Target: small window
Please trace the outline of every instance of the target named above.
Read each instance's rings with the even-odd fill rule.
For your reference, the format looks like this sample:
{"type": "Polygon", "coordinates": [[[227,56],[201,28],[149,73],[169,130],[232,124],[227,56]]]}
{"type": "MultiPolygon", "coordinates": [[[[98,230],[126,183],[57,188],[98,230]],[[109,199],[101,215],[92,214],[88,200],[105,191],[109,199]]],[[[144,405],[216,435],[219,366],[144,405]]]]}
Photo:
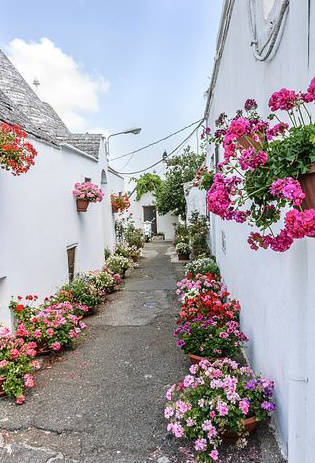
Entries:
{"type": "Polygon", "coordinates": [[[67,248],[68,266],[68,271],[69,281],[72,281],[74,277],[75,271],[75,260],[76,250],[76,246],[72,246],[67,248]]]}
{"type": "Polygon", "coordinates": [[[87,182],[91,182],[91,178],[85,177],[85,180],[83,181],[87,182]]]}
{"type": "Polygon", "coordinates": [[[102,186],[107,184],[107,178],[106,171],[104,170],[102,170],[101,177],[101,184],[102,186]]]}

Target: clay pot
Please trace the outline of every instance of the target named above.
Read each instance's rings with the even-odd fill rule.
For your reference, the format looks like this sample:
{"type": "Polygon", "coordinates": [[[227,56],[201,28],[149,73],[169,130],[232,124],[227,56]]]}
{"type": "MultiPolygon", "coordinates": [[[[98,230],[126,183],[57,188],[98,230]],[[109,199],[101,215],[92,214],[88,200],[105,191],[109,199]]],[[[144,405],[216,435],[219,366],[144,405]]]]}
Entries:
{"type": "Polygon", "coordinates": [[[304,192],[306,196],[302,203],[302,206],[303,210],[311,209],[315,209],[315,163],[310,166],[310,169],[308,173],[301,175],[300,175],[298,179],[304,192]]]}
{"type": "MultiPolygon", "coordinates": [[[[255,430],[257,426],[257,422],[256,417],[251,417],[243,420],[243,424],[246,432],[251,433],[255,430]]],[[[222,434],[222,439],[229,441],[235,442],[239,437],[238,433],[232,432],[227,431],[222,434]]]]}
{"type": "Polygon", "coordinates": [[[77,211],[80,212],[86,212],[87,209],[90,202],[84,199],[78,199],[76,200],[77,204],[77,211]]]}
{"type": "Polygon", "coordinates": [[[181,261],[185,261],[189,260],[189,253],[188,255],[180,253],[178,253],[178,259],[181,261]]]}
{"type": "Polygon", "coordinates": [[[6,377],[2,376],[2,378],[0,375],[0,396],[5,395],[5,391],[3,389],[3,384],[6,380],[6,377]]]}
{"type": "Polygon", "coordinates": [[[260,142],[257,142],[251,139],[250,138],[250,137],[243,136],[237,139],[237,143],[243,148],[241,149],[247,149],[251,147],[255,149],[255,150],[259,150],[261,148],[261,144],[265,141],[265,138],[263,134],[257,134],[259,137],[260,138],[260,142]]]}

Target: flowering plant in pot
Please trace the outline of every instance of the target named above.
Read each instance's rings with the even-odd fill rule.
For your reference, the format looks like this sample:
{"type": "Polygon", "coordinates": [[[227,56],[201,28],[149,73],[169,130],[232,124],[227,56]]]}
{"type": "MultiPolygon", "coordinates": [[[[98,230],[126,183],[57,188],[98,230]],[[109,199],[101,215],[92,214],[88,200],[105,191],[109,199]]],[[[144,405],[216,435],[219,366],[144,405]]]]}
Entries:
{"type": "Polygon", "coordinates": [[[123,194],[121,193],[117,194],[113,193],[112,195],[111,193],[111,199],[112,209],[114,213],[117,212],[122,212],[130,207],[130,201],[127,194],[123,194]]]}
{"type": "Polygon", "coordinates": [[[105,300],[106,295],[113,292],[115,287],[117,283],[114,277],[105,269],[101,270],[97,270],[86,272],[83,277],[87,282],[95,287],[100,295],[104,294],[102,295],[105,300]]]}
{"type": "Polygon", "coordinates": [[[188,260],[191,252],[191,247],[189,243],[181,242],[179,242],[176,246],[176,251],[178,255],[179,260],[188,260]]]}
{"type": "Polygon", "coordinates": [[[13,175],[17,176],[25,173],[35,164],[34,159],[38,153],[30,142],[26,141],[27,135],[20,126],[7,124],[2,122],[0,125],[0,168],[10,171],[13,175]]]}
{"type": "Polygon", "coordinates": [[[127,245],[118,245],[115,251],[115,255],[120,255],[127,258],[134,260],[132,261],[137,261],[140,259],[141,255],[141,249],[134,245],[131,246],[127,245]]]}
{"type": "Polygon", "coordinates": [[[10,333],[8,329],[4,328],[0,328],[0,395],[6,394],[15,397],[17,404],[22,404],[25,400],[24,389],[34,387],[33,371],[39,367],[37,362],[33,360],[36,355],[36,350],[37,344],[33,342],[26,342],[23,338],[17,337],[10,333]]]}
{"type": "Polygon", "coordinates": [[[19,319],[20,313],[18,315],[18,324],[16,330],[16,335],[29,341],[34,341],[37,345],[38,352],[54,351],[57,352],[63,347],[72,346],[74,339],[78,338],[82,330],[86,328],[86,324],[80,321],[78,316],[74,315],[72,305],[68,302],[61,302],[38,308],[36,313],[31,315],[27,321],[24,316],[23,321],[19,319]]]}
{"type": "Polygon", "coordinates": [[[103,200],[104,194],[100,188],[97,185],[90,182],[83,182],[81,183],[77,182],[74,187],[73,193],[77,201],[77,210],[80,212],[85,212],[90,202],[99,202],[103,200]]]}
{"type": "MultiPolygon", "coordinates": [[[[197,295],[192,298],[187,299],[182,303],[180,312],[177,318],[177,324],[179,325],[197,318],[202,317],[210,319],[215,316],[221,319],[232,320],[232,319],[236,320],[239,318],[240,306],[239,302],[236,300],[228,300],[224,295],[223,299],[220,294],[215,292],[214,290],[211,290],[206,293],[197,295]]],[[[223,293],[225,296],[226,292],[224,288],[223,293]]]]}
{"type": "Polygon", "coordinates": [[[177,288],[176,293],[179,301],[184,302],[188,300],[198,296],[202,294],[208,293],[210,289],[217,293],[221,299],[226,298],[229,294],[226,287],[220,282],[216,280],[212,274],[196,274],[195,276],[190,278],[186,277],[177,283],[177,288]]]}
{"type": "Polygon", "coordinates": [[[88,306],[75,301],[74,298],[75,297],[70,290],[60,289],[57,293],[50,297],[45,298],[45,303],[44,301],[43,307],[49,306],[49,305],[53,304],[57,304],[63,302],[70,302],[73,313],[78,317],[82,318],[88,314],[90,310],[88,306]]]}
{"type": "Polygon", "coordinates": [[[272,111],[267,120],[262,119],[257,112],[257,103],[251,99],[245,102],[245,116],[240,110],[231,121],[222,113],[217,122],[220,126],[212,138],[215,143],[223,145],[224,159],[218,166],[219,172],[214,176],[213,184],[207,194],[207,206],[210,211],[218,215],[224,220],[234,220],[240,223],[246,222],[259,228],[259,232],[250,233],[248,241],[252,249],[262,248],[282,252],[290,248],[294,240],[309,236],[315,236],[315,142],[315,128],[307,105],[315,101],[315,78],[313,78],[306,93],[292,91],[284,88],[272,94],[269,101],[269,106],[272,111]],[[271,227],[280,220],[282,211],[285,212],[284,226],[276,236],[271,227]],[[286,111],[290,124],[281,120],[276,113],[280,110],[286,111]]]}
{"type": "MultiPolygon", "coordinates": [[[[96,287],[87,280],[79,275],[74,279],[70,282],[62,286],[58,294],[62,291],[68,293],[70,297],[70,302],[83,305],[88,307],[88,311],[84,314],[89,314],[93,312],[98,304],[102,303],[104,296],[104,291],[100,294],[96,287]]],[[[77,313],[77,315],[85,315],[81,313],[77,313]]]]}
{"type": "Polygon", "coordinates": [[[236,362],[229,359],[223,359],[211,363],[205,360],[190,367],[190,374],[185,377],[183,381],[170,387],[166,394],[167,402],[164,413],[168,421],[167,430],[178,438],[187,438],[193,441],[199,462],[211,462],[219,460],[219,448],[224,438],[236,439],[238,445],[246,446],[246,438],[249,432],[255,428],[257,422],[263,421],[267,417],[269,412],[275,409],[275,405],[272,399],[274,383],[270,380],[260,375],[256,376],[249,367],[240,367],[236,362]]]}
{"type": "Polygon", "coordinates": [[[130,269],[131,264],[130,260],[127,258],[120,255],[114,255],[109,257],[106,261],[106,265],[110,270],[116,274],[118,274],[122,277],[126,276],[125,275],[126,270],[130,269]]]}
{"type": "Polygon", "coordinates": [[[189,321],[175,329],[174,334],[177,338],[177,345],[182,348],[186,355],[187,353],[193,362],[200,361],[203,356],[211,360],[224,357],[234,358],[241,353],[241,349],[248,340],[245,334],[240,331],[240,326],[238,322],[234,320],[226,321],[216,317],[211,318],[199,317],[189,321]]]}
{"type": "Polygon", "coordinates": [[[220,270],[218,266],[214,260],[212,258],[208,257],[202,257],[186,264],[186,273],[192,275],[201,274],[205,274],[220,275],[220,270]]]}

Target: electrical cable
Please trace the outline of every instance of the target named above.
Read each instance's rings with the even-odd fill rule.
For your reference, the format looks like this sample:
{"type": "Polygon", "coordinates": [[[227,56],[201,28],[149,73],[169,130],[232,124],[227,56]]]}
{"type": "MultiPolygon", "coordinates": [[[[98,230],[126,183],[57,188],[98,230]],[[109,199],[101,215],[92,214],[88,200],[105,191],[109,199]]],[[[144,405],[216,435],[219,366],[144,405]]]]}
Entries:
{"type": "Polygon", "coordinates": [[[112,161],[134,154],[159,143],[166,140],[171,137],[183,131],[200,122],[204,120],[203,119],[199,119],[201,120],[196,121],[177,131],[172,133],[165,137],[153,142],[134,151],[120,155],[110,159],[110,161],[112,161]]]}
{"type": "Polygon", "coordinates": [[[204,119],[200,119],[199,123],[187,137],[179,144],[169,153],[158,161],[151,165],[143,169],[137,171],[131,172],[122,172],[118,171],[116,172],[122,175],[132,175],[144,172],[159,164],[176,152],[180,147],[188,141],[195,132],[197,130],[198,130],[202,123],[203,123],[204,119]]]}

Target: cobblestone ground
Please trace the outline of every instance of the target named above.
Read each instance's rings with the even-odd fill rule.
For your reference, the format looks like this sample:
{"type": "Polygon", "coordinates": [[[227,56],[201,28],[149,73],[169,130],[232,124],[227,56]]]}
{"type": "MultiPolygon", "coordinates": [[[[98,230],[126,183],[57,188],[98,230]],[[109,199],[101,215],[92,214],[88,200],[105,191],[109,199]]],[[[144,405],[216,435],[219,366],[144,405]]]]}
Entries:
{"type": "MultiPolygon", "coordinates": [[[[177,307],[174,297],[174,289],[177,281],[182,275],[182,265],[171,262],[170,253],[172,248],[168,242],[155,242],[147,245],[139,268],[127,279],[123,290],[110,296],[108,301],[98,314],[88,319],[89,328],[86,336],[73,352],[67,352],[46,361],[43,370],[38,374],[36,387],[27,397],[27,402],[18,408],[10,399],[2,398],[0,402],[0,463],[51,463],[60,461],[66,463],[184,463],[193,461],[188,444],[174,439],[167,433],[163,413],[164,395],[168,386],[185,375],[188,368],[188,361],[176,346],[172,337],[173,322],[177,307]]],[[[226,447],[222,452],[222,463],[278,463],[283,462],[269,427],[258,430],[251,438],[247,448],[239,451],[226,447]]]]}

